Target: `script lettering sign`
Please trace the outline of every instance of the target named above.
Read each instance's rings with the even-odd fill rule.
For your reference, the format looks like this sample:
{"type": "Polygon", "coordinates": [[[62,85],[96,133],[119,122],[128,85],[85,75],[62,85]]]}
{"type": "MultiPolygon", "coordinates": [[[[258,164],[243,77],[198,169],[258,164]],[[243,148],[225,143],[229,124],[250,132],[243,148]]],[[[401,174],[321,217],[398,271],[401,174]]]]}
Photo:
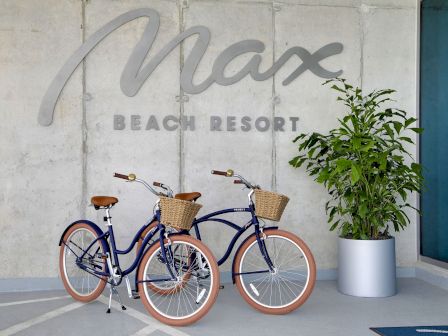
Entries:
{"type": "Polygon", "coordinates": [[[341,53],[343,49],[342,44],[336,42],[325,45],[312,54],[304,48],[298,46],[288,49],[266,72],[260,72],[259,68],[262,58],[261,54],[265,49],[264,43],[257,40],[244,40],[231,45],[222,51],[214,62],[210,76],[200,83],[194,83],[194,74],[208,46],[210,39],[210,31],[204,26],[194,26],[181,33],[164,46],[143,68],[142,66],[157,35],[160,23],[160,16],[155,10],[147,8],[141,8],[124,13],[106,24],[87,39],[65,63],[51,83],[41,103],[38,120],[41,125],[48,126],[52,123],[54,110],[63,88],[74,71],[80,63],[96,45],[112,32],[126,23],[141,17],[147,17],[149,21],[139,41],[132,52],[122,73],[120,84],[124,94],[131,97],[136,95],[144,83],[156,68],[173,49],[183,41],[194,35],[198,35],[192,50],[186,59],[180,75],[180,84],[185,93],[198,95],[214,83],[221,85],[232,85],[248,75],[257,81],[264,81],[271,77],[294,55],[300,58],[302,62],[288,77],[283,80],[282,84],[287,85],[308,70],[317,76],[324,78],[333,78],[342,74],[342,70],[334,72],[325,69],[319,62],[331,56],[341,53]],[[245,53],[256,53],[239,72],[229,77],[224,76],[224,69],[234,58],[245,53]]]}

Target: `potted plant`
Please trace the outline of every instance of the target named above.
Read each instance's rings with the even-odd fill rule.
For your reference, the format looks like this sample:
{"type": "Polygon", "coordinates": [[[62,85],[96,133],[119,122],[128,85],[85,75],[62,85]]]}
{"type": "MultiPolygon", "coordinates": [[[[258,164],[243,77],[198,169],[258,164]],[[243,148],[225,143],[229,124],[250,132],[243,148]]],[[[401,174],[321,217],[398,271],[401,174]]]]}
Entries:
{"type": "Polygon", "coordinates": [[[406,201],[409,193],[420,191],[423,181],[420,164],[414,162],[411,155],[405,148],[405,143],[413,144],[412,140],[406,133],[411,132],[422,133],[422,128],[411,127],[418,119],[407,117],[405,111],[393,108],[383,108],[384,103],[391,100],[390,95],[396,91],[388,89],[374,91],[364,96],[361,89],[348,84],[345,79],[335,78],[324,83],[332,83],[331,88],[337,91],[339,95],[337,99],[347,106],[347,114],[339,120],[339,127],[331,130],[326,135],[317,133],[299,135],[293,141],[298,144],[299,155],[288,162],[294,167],[299,167],[305,164],[307,172],[326,187],[331,199],[325,204],[331,231],[339,229],[338,260],[338,288],[340,292],[351,295],[366,297],[384,297],[396,294],[395,240],[390,233],[390,226],[397,232],[405,228],[411,222],[405,212],[406,208],[416,209],[406,201]]]}

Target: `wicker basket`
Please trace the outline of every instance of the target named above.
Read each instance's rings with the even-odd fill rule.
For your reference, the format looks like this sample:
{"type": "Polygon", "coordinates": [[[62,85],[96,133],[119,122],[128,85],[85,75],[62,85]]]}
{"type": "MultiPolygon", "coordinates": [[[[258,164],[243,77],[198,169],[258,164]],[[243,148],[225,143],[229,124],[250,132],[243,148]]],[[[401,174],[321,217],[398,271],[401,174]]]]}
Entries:
{"type": "Polygon", "coordinates": [[[255,189],[255,200],[256,216],[267,219],[275,221],[279,221],[287,204],[289,200],[287,196],[272,192],[263,190],[255,189]]]}
{"type": "Polygon", "coordinates": [[[198,204],[194,202],[171,198],[165,197],[160,197],[161,222],[163,225],[171,227],[182,230],[190,230],[193,221],[198,212],[202,205],[198,204]]]}

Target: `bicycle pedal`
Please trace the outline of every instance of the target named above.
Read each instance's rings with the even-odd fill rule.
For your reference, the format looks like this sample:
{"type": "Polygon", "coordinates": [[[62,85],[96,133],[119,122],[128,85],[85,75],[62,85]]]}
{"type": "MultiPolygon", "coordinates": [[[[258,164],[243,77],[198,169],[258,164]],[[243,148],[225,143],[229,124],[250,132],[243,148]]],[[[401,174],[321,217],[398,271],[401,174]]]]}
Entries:
{"type": "Polygon", "coordinates": [[[132,291],[132,299],[140,299],[140,296],[138,292],[133,290],[132,291]]]}

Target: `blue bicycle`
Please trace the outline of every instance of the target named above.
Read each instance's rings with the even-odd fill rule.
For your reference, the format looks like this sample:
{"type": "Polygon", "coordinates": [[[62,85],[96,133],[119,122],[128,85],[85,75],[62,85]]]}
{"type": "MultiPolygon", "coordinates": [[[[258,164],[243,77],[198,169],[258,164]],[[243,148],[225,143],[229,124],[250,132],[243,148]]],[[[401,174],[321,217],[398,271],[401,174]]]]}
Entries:
{"type": "MultiPolygon", "coordinates": [[[[236,231],[225,253],[218,261],[218,265],[222,265],[229,257],[238,240],[250,227],[255,231],[243,241],[236,250],[232,266],[232,280],[247,303],[261,312],[271,314],[286,314],[300,307],[310,296],[315,284],[316,276],[316,267],[313,255],[307,245],[297,236],[290,232],[278,229],[278,226],[265,226],[261,218],[279,221],[288,200],[285,196],[262,190],[256,185],[230,170],[224,171],[213,170],[211,174],[236,178],[235,184],[243,185],[249,189],[248,198],[248,206],[239,208],[230,208],[210,213],[194,220],[190,232],[195,235],[197,239],[202,240],[200,226],[206,222],[213,222],[228,226],[236,231]],[[246,212],[251,216],[245,224],[240,226],[222,217],[223,214],[246,212]]],[[[192,201],[197,200],[202,194],[197,193],[179,194],[174,197],[187,197],[192,201]]],[[[157,223],[153,223],[141,235],[140,244],[151,229],[156,227],[157,223]]]]}
{"type": "MultiPolygon", "coordinates": [[[[164,192],[157,192],[147,183],[133,175],[114,174],[115,177],[142,184],[159,198],[155,206],[153,218],[140,228],[127,249],[121,250],[117,248],[109,210],[119,201],[116,197],[100,196],[92,197],[91,202],[96,210],[103,209],[106,215],[104,219],[108,230],[103,232],[99,226],[88,220],[79,220],[69,225],[65,230],[59,242],[60,250],[59,264],[61,277],[66,290],[74,299],[85,302],[89,302],[97,298],[108,284],[110,289],[108,313],[109,314],[113,292],[117,295],[123,310],[127,309],[122,303],[116,288],[125,278],[129,298],[141,298],[144,305],[150,314],[163,323],[178,326],[188,325],[202,318],[210,309],[216,300],[219,290],[219,270],[214,256],[204,244],[190,236],[185,234],[185,230],[166,230],[169,224],[175,226],[178,219],[185,220],[184,211],[190,211],[193,217],[200,205],[192,207],[189,200],[175,200],[184,203],[173,213],[181,217],[167,217],[167,213],[174,212],[170,207],[173,196],[172,190],[164,184],[155,182],[154,185],[164,189],[164,192]],[[148,233],[139,248],[136,256],[130,267],[126,269],[120,268],[119,255],[131,253],[143,232],[148,233]],[[135,290],[132,289],[128,275],[135,271],[135,290]],[[148,232],[150,226],[153,228],[148,232]]],[[[191,227],[192,216],[190,223],[178,223],[177,227],[182,226],[191,227]]]]}

